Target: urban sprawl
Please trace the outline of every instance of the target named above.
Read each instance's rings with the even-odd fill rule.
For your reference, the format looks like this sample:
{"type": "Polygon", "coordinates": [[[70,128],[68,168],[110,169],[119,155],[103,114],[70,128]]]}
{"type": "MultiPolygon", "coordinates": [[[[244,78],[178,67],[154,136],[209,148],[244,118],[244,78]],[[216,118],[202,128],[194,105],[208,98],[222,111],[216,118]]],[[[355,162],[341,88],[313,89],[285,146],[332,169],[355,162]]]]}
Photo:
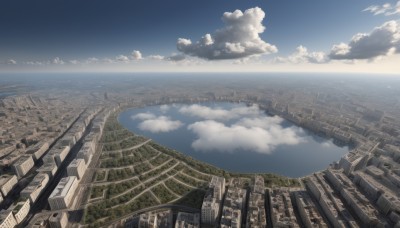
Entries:
{"type": "Polygon", "coordinates": [[[195,86],[188,92],[181,88],[170,89],[174,86],[149,88],[139,85],[133,89],[120,91],[105,88],[106,92],[99,89],[83,92],[62,88],[57,91],[37,90],[5,97],[0,100],[0,165],[1,169],[0,186],[0,228],[17,227],[213,227],[400,227],[400,99],[396,98],[383,100],[371,90],[368,96],[357,95],[351,90],[311,88],[285,90],[273,86],[264,88],[258,85],[248,89],[234,85],[227,89],[221,89],[217,83],[203,92],[195,86]],[[129,131],[118,123],[118,113],[126,109],[164,104],[205,102],[206,101],[244,102],[250,105],[256,104],[269,115],[278,115],[314,133],[334,140],[337,145],[349,145],[350,151],[338,161],[331,164],[327,169],[297,179],[271,174],[248,174],[232,173],[199,161],[129,131]]]}

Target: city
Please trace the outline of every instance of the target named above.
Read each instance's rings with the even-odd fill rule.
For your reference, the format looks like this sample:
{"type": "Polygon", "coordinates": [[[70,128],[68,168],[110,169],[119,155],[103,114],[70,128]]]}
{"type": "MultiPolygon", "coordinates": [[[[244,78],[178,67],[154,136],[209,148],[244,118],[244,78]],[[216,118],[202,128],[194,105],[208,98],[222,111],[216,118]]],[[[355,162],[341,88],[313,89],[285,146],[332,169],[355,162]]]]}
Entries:
{"type": "Polygon", "coordinates": [[[149,0],[143,1],[121,0],[43,0],[37,1],[1,0],[0,8],[0,228],[298,228],[400,228],[400,0],[327,1],[227,0],[149,0]]]}
{"type": "MultiPolygon", "coordinates": [[[[374,94],[370,94],[363,104],[345,86],[339,98],[336,91],[319,91],[322,87],[311,87],[307,90],[289,90],[276,96],[272,79],[263,87],[251,92],[252,86],[237,87],[234,93],[230,90],[221,90],[217,84],[203,95],[199,83],[191,82],[185,95],[172,93],[169,87],[154,90],[149,84],[149,95],[138,90],[132,94],[129,85],[117,92],[102,93],[100,89],[94,89],[88,93],[68,90],[53,91],[39,90],[26,95],[7,96],[1,100],[1,155],[2,174],[1,178],[2,208],[1,215],[3,227],[45,227],[47,223],[52,227],[120,227],[293,227],[399,227],[400,150],[398,116],[392,114],[400,110],[399,102],[381,108],[382,103],[374,103],[374,94]],[[206,101],[243,102],[249,104],[258,104],[267,114],[280,116],[319,135],[333,139],[339,145],[351,145],[351,150],[337,162],[333,162],[327,169],[296,179],[268,174],[244,174],[228,172],[194,159],[158,144],[142,136],[132,133],[121,126],[117,119],[118,113],[125,109],[159,104],[194,103],[206,101]]],[[[113,88],[112,82],[106,87],[113,88]]]]}

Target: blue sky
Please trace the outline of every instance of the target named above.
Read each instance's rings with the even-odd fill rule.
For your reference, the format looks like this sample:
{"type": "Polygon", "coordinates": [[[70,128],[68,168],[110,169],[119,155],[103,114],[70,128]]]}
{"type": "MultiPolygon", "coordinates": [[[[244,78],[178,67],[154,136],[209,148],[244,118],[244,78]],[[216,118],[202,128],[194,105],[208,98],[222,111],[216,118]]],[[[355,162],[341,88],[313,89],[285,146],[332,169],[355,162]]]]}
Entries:
{"type": "MultiPolygon", "coordinates": [[[[0,67],[7,70],[11,69],[15,70],[30,69],[27,65],[34,66],[35,71],[55,67],[50,65],[64,65],[59,70],[74,69],[78,64],[89,63],[88,58],[111,62],[120,59],[124,62],[123,69],[145,71],[156,66],[162,69],[175,70],[184,69],[188,65],[200,71],[221,71],[230,64],[244,64],[244,68],[257,64],[261,71],[285,69],[287,64],[292,65],[294,70],[304,71],[304,66],[310,62],[300,64],[294,60],[287,60],[301,44],[300,52],[304,54],[305,47],[307,56],[313,52],[323,53],[327,56],[331,54],[333,46],[342,42],[348,44],[351,38],[358,33],[371,33],[374,29],[389,21],[395,21],[399,25],[400,13],[396,7],[397,1],[375,1],[363,0],[351,1],[345,0],[327,1],[305,0],[301,1],[285,0],[252,1],[246,0],[206,0],[198,1],[176,0],[121,0],[117,1],[105,0],[70,0],[66,1],[42,0],[38,1],[2,0],[0,4],[0,67]],[[177,39],[182,38],[189,39],[194,43],[207,34],[211,34],[210,39],[214,42],[214,32],[226,26],[222,20],[224,12],[233,12],[237,9],[243,11],[257,7],[266,15],[260,22],[266,29],[258,33],[263,44],[273,45],[276,50],[267,47],[236,55],[222,54],[216,60],[209,58],[213,50],[200,50],[198,46],[186,44],[177,50],[177,39]],[[174,60],[169,63],[159,63],[153,59],[174,60]],[[133,49],[139,51],[141,56],[131,57],[133,49]],[[374,6],[378,7],[363,11],[367,7],[374,6]],[[140,60],[140,63],[131,63],[131,60],[140,60]],[[159,56],[148,60],[150,55],[159,56]],[[179,58],[168,58],[178,54],[179,58]],[[272,66],[265,69],[259,66],[272,66]],[[384,6],[388,2],[390,7],[384,6]]],[[[399,54],[391,54],[389,59],[386,52],[361,57],[351,53],[345,55],[341,52],[341,56],[330,55],[329,59],[335,59],[335,64],[342,64],[349,72],[358,67],[349,68],[348,64],[363,66],[370,64],[376,67],[380,67],[376,59],[384,57],[380,62],[393,62],[399,54]],[[362,63],[352,63],[362,58],[362,63]]],[[[97,67],[79,66],[77,70],[92,70],[97,67]]],[[[323,60],[323,65],[335,65],[330,61],[323,60]]],[[[108,66],[111,71],[116,68],[118,64],[108,66]]],[[[396,38],[399,29],[392,34],[396,38]]],[[[237,47],[241,50],[239,39],[237,47]]]]}

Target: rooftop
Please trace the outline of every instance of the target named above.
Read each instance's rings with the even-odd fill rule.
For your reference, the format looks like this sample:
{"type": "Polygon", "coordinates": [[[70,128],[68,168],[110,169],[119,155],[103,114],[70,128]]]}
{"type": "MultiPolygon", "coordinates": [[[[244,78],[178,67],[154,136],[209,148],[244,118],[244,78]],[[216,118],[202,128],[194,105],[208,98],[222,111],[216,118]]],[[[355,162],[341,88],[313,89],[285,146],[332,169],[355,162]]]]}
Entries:
{"type": "Polygon", "coordinates": [[[71,176],[63,178],[62,178],[56,187],[51,194],[49,198],[61,197],[65,197],[71,188],[74,182],[78,181],[77,180],[75,176],[71,176]]]}

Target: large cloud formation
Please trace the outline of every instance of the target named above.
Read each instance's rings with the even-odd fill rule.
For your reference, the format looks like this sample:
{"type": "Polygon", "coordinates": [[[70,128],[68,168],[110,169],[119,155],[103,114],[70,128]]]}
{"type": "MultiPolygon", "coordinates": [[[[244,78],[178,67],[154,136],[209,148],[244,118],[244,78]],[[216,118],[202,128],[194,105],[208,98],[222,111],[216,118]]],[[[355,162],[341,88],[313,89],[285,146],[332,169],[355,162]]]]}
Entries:
{"type": "Polygon", "coordinates": [[[179,109],[179,112],[186,115],[198,117],[203,119],[212,120],[228,120],[245,116],[256,116],[260,114],[260,110],[259,110],[258,106],[254,105],[250,107],[238,107],[228,110],[220,108],[212,108],[205,106],[204,106],[196,104],[188,106],[184,106],[179,109]]]}
{"type": "Polygon", "coordinates": [[[236,10],[233,12],[225,12],[221,20],[225,23],[225,27],[217,30],[212,34],[207,34],[194,44],[190,39],[179,38],[177,42],[177,49],[185,54],[210,60],[223,59],[234,59],[241,58],[253,55],[268,53],[277,53],[277,48],[273,45],[267,43],[260,38],[259,34],[264,32],[265,28],[262,24],[265,14],[261,8],[257,7],[248,9],[243,12],[240,10],[236,10]]]}
{"type": "Polygon", "coordinates": [[[136,115],[131,117],[133,119],[139,119],[143,121],[138,125],[139,129],[143,130],[144,131],[148,131],[152,133],[156,133],[167,132],[173,131],[183,126],[183,123],[177,120],[171,120],[169,117],[165,116],[155,116],[154,114],[150,113],[140,113],[136,115]]]}
{"type": "Polygon", "coordinates": [[[400,24],[396,21],[389,21],[378,27],[374,28],[372,32],[368,34],[364,33],[359,33],[354,36],[348,44],[342,43],[333,46],[329,55],[330,59],[371,59],[392,54],[396,52],[400,53],[400,24]]]}
{"type": "Polygon", "coordinates": [[[197,135],[197,139],[192,143],[192,147],[196,150],[201,151],[209,151],[232,152],[236,150],[243,150],[252,151],[269,154],[279,145],[295,145],[305,141],[299,134],[301,130],[295,127],[283,128],[280,124],[283,120],[279,117],[261,117],[251,119],[245,118],[230,126],[211,120],[196,122],[188,126],[188,129],[192,131],[197,135]]]}

